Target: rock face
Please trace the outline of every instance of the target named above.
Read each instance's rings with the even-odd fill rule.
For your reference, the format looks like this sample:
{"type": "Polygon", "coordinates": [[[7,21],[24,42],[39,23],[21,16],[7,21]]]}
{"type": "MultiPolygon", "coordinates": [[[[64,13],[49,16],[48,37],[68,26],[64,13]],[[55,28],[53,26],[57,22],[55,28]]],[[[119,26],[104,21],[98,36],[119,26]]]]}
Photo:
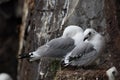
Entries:
{"type": "MultiPolygon", "coordinates": [[[[100,29],[101,32],[104,31],[105,27],[106,29],[106,23],[104,11],[104,0],[91,0],[93,1],[87,0],[76,0],[76,5],[71,5],[75,3],[74,1],[74,3],[70,3],[70,5],[68,9],[68,14],[69,16],[67,18],[66,24],[69,25],[71,24],[78,25],[84,28],[85,30],[87,27],[91,27],[96,29],[100,29]],[[71,7],[73,7],[73,10],[71,11],[71,7]],[[71,12],[69,12],[70,10],[71,12]]],[[[72,0],[68,0],[71,2],[72,2],[72,0]]]]}
{"type": "MultiPolygon", "coordinates": [[[[111,63],[116,61],[112,60],[110,56],[109,58],[109,54],[113,55],[114,52],[117,56],[118,55],[120,48],[117,44],[118,44],[120,39],[116,36],[114,35],[119,35],[119,29],[117,20],[120,18],[116,19],[116,10],[115,1],[111,0],[63,0],[35,0],[37,1],[31,0],[26,0],[26,2],[25,2],[28,6],[28,11],[29,9],[27,20],[27,24],[21,27],[26,27],[26,30],[22,29],[26,32],[24,38],[26,43],[24,44],[23,51],[20,51],[27,53],[31,51],[35,50],[40,46],[51,39],[52,39],[61,35],[63,29],[68,25],[76,25],[80,26],[84,29],[91,27],[95,29],[103,35],[105,36],[107,45],[106,48],[105,53],[103,56],[107,62],[104,64],[98,67],[93,70],[85,70],[85,71],[80,69],[76,72],[68,68],[66,72],[63,68],[63,70],[60,70],[56,73],[56,69],[58,69],[59,64],[56,64],[56,61],[49,59],[42,59],[39,61],[34,62],[30,63],[26,60],[20,60],[19,62],[19,66],[18,71],[19,75],[18,80],[42,80],[40,79],[47,80],[51,80],[55,79],[60,80],[64,78],[66,80],[76,80],[80,79],[87,80],[93,79],[91,80],[101,79],[106,80],[106,78],[105,71],[110,67],[114,65],[111,63]],[[69,79],[69,78],[65,76],[69,75],[67,76],[73,76],[73,77],[69,79]],[[112,11],[109,9],[113,9],[114,12],[110,12],[112,11]],[[110,46],[114,45],[115,47],[113,48],[110,46]],[[39,75],[43,73],[43,77],[39,75]],[[87,75],[89,74],[94,74],[92,75],[87,75]],[[56,74],[56,78],[55,75],[55,73],[56,74]],[[76,74],[71,74],[74,73],[76,74]]],[[[115,65],[119,66],[120,65],[114,64],[115,65]]]]}
{"type": "MultiPolygon", "coordinates": [[[[60,0],[40,0],[40,1],[36,1],[35,3],[33,2],[34,3],[34,9],[32,11],[31,10],[28,17],[28,20],[27,21],[30,23],[27,25],[29,27],[25,29],[29,29],[29,32],[25,34],[29,34],[27,36],[25,36],[26,37],[26,40],[27,41],[25,46],[25,51],[22,51],[27,53],[29,52],[32,51],[38,48],[37,47],[39,47],[40,45],[43,45],[45,42],[49,41],[50,39],[60,36],[61,32],[62,32],[62,30],[60,30],[61,28],[60,28],[61,23],[65,15],[67,9],[68,3],[67,3],[67,0],[64,1],[60,1],[60,0]],[[37,5],[37,6],[36,5],[37,5]]],[[[30,63],[27,61],[26,60],[23,60],[19,63],[19,66],[21,66],[19,69],[20,77],[19,77],[19,80],[33,80],[39,78],[39,73],[38,73],[38,69],[39,67],[38,67],[38,63],[37,62],[30,63]],[[23,77],[23,76],[26,76],[26,77],[23,77]],[[23,65],[22,67],[21,65],[23,65]]],[[[44,64],[43,63],[49,63],[49,62],[47,62],[47,61],[49,61],[48,59],[47,60],[45,59],[44,62],[42,61],[43,63],[42,64],[40,64],[40,66],[44,66],[43,68],[45,67],[49,67],[49,65],[48,66],[46,65],[44,66],[44,64]],[[45,61],[46,60],[46,62],[45,61]]],[[[48,79],[48,80],[51,80],[47,77],[45,78],[46,80],[48,79]],[[46,79],[47,78],[47,79],[46,79]]],[[[39,70],[43,70],[43,69],[39,69],[39,70]]],[[[51,63],[51,60],[50,60],[50,63],[51,63]]],[[[50,77],[52,79],[52,77],[50,77]]],[[[28,31],[28,30],[25,30],[28,31]]],[[[45,69],[46,72],[46,69],[45,69]]]]}
{"type": "MultiPolygon", "coordinates": [[[[109,33],[110,37],[111,41],[110,39],[109,45],[109,49],[111,56],[111,61],[113,66],[114,64],[117,68],[119,72],[120,70],[120,66],[118,62],[120,62],[120,58],[118,58],[120,55],[119,51],[120,53],[120,24],[119,26],[120,22],[119,24],[120,16],[118,14],[120,13],[119,9],[120,11],[120,1],[116,0],[115,1],[111,0],[110,1],[106,0],[105,3],[106,3],[105,8],[106,14],[107,28],[107,33],[109,33]],[[111,11],[112,9],[112,13],[111,11]]],[[[120,77],[117,79],[118,80],[120,79],[120,77]]]]}

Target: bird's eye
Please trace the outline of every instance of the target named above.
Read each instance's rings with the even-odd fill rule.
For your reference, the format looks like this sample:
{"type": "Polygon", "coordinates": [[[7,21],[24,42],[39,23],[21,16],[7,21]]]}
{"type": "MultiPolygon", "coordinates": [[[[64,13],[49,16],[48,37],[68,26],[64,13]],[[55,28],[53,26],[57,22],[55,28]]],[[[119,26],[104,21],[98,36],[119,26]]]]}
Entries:
{"type": "Polygon", "coordinates": [[[88,35],[91,35],[91,32],[89,32],[88,35]]]}

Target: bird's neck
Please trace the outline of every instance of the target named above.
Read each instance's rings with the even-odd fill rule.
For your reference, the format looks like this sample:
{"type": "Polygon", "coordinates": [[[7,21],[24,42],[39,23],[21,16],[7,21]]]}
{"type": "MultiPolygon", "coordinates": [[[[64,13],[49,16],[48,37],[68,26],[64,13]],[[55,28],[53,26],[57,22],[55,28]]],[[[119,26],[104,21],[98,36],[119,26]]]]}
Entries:
{"type": "Polygon", "coordinates": [[[83,33],[77,33],[76,35],[71,38],[75,41],[75,45],[79,45],[83,40],[83,33]]]}
{"type": "Polygon", "coordinates": [[[94,36],[93,37],[89,42],[94,45],[94,48],[99,52],[101,48],[101,46],[102,48],[104,43],[103,42],[103,37],[101,35],[97,34],[94,36]]]}

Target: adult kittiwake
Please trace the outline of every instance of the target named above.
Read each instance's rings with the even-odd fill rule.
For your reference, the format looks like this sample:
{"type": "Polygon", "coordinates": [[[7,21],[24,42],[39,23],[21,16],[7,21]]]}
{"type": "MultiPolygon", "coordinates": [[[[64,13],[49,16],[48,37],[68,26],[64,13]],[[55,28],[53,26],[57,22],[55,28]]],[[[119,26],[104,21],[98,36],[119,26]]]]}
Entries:
{"type": "Polygon", "coordinates": [[[31,52],[28,54],[22,54],[18,57],[22,59],[23,58],[28,58],[31,60],[29,61],[34,61],[40,59],[42,57],[47,57],[60,58],[64,57],[67,53],[71,51],[77,44],[78,46],[78,44],[81,39],[80,35],[84,34],[83,33],[82,27],[81,29],[79,26],[71,25],[67,27],[66,27],[64,31],[63,30],[63,35],[61,37],[53,39],[48,42],[44,45],[39,47],[36,51],[32,52],[31,52]]]}
{"type": "Polygon", "coordinates": [[[82,42],[73,49],[70,53],[65,56],[64,60],[64,64],[67,65],[75,66],[79,66],[83,67],[91,65],[95,63],[100,64],[96,62],[98,61],[97,60],[101,54],[103,50],[105,42],[104,39],[105,38],[93,29],[91,28],[87,28],[84,32],[84,42],[82,42]]]}

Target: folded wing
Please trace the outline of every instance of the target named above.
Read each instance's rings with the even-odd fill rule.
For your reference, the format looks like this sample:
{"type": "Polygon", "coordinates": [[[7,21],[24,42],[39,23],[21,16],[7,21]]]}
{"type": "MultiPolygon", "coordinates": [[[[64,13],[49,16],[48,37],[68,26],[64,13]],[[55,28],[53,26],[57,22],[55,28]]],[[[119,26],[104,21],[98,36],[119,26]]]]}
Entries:
{"type": "Polygon", "coordinates": [[[73,49],[71,55],[69,57],[69,65],[76,66],[87,66],[91,64],[97,59],[98,55],[96,49],[94,49],[94,46],[92,44],[88,43],[84,43],[86,42],[82,43],[82,44],[78,46],[73,49]]]}
{"type": "Polygon", "coordinates": [[[54,57],[58,58],[63,57],[75,47],[74,42],[75,41],[71,38],[57,38],[55,39],[54,39],[42,46],[37,49],[36,53],[40,53],[38,54],[42,57],[54,57]]]}

